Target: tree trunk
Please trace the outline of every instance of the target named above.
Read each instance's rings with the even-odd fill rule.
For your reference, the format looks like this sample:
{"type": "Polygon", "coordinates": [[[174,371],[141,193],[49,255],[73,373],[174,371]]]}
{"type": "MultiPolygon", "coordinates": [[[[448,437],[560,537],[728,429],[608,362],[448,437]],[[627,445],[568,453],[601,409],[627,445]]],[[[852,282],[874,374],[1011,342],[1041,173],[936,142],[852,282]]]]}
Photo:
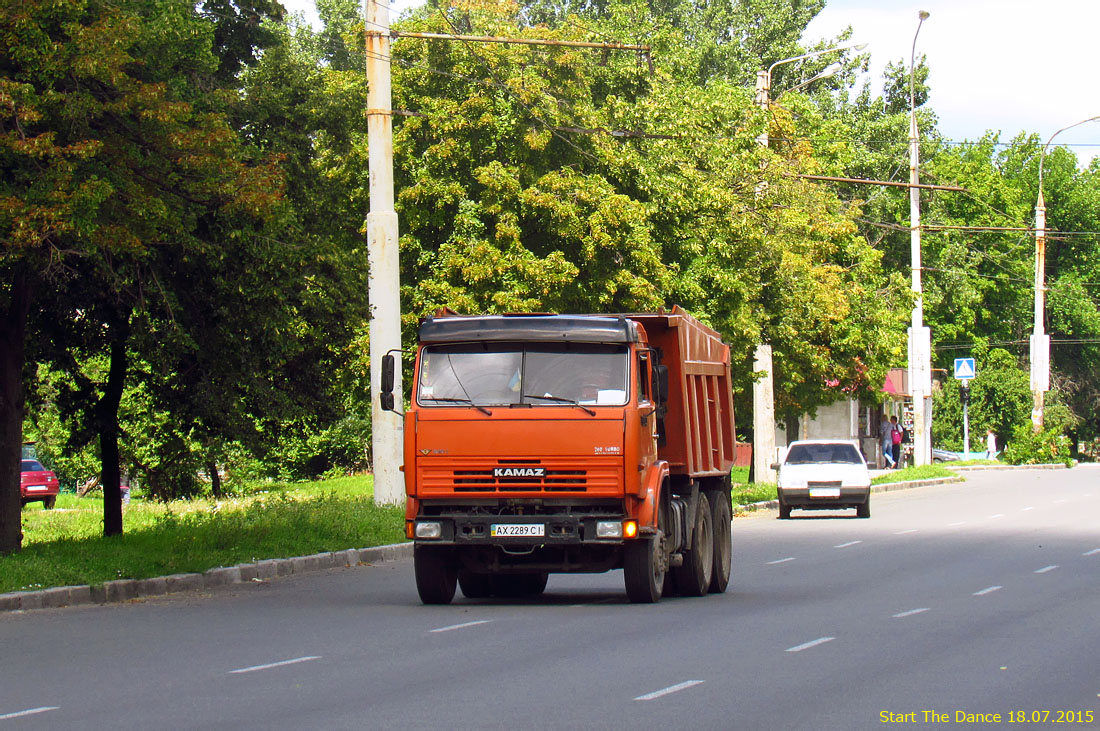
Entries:
{"type": "Polygon", "coordinates": [[[209,460],[207,464],[208,473],[211,479],[211,488],[214,499],[217,500],[221,499],[221,491],[220,478],[215,460],[209,460]]]}
{"type": "Polygon", "coordinates": [[[102,474],[101,482],[104,494],[104,536],[122,535],[123,530],[121,494],[120,486],[121,480],[119,440],[120,431],[118,414],[128,366],[126,349],[129,332],[129,312],[109,324],[111,332],[110,364],[107,382],[103,394],[96,407],[97,423],[99,434],[102,474]]]}
{"type": "Polygon", "coordinates": [[[17,266],[9,291],[10,295],[6,308],[0,311],[0,402],[0,555],[19,551],[22,546],[20,477],[19,479],[22,439],[22,425],[25,403],[22,375],[25,357],[25,334],[31,299],[31,286],[25,271],[17,266]]]}

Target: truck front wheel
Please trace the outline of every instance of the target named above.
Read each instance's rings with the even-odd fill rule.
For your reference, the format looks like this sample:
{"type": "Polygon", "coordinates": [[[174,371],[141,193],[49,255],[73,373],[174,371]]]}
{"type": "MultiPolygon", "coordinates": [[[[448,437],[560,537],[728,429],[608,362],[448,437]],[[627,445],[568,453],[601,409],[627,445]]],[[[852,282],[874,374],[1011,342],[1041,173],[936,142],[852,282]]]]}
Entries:
{"type": "Polygon", "coordinates": [[[662,548],[659,536],[649,536],[627,542],[624,547],[624,573],[626,590],[629,600],[633,603],[654,603],[660,600],[665,576],[665,565],[660,554],[662,548]]]}
{"type": "Polygon", "coordinates": [[[457,584],[458,566],[452,550],[443,546],[431,546],[415,545],[414,550],[414,568],[416,583],[419,595],[424,604],[449,604],[454,596],[457,584]]]}

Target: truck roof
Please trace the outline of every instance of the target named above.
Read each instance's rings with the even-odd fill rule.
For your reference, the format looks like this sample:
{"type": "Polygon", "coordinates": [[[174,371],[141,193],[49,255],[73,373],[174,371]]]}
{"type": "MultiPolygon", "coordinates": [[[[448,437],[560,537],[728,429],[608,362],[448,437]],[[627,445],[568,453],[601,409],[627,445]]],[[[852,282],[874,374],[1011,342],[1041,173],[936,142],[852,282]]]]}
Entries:
{"type": "Polygon", "coordinates": [[[559,315],[539,314],[504,314],[506,315],[429,317],[422,321],[419,328],[419,339],[421,343],[477,341],[558,341],[609,343],[627,343],[640,341],[636,324],[625,317],[614,316],[559,315]]]}

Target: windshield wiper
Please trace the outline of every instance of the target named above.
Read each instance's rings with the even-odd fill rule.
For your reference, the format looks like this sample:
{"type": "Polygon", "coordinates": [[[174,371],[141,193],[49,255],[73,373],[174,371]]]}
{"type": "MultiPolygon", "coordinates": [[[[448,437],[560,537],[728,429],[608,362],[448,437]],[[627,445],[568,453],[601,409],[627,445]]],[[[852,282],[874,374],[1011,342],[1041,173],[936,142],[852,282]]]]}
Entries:
{"type": "Polygon", "coordinates": [[[428,401],[458,403],[466,404],[473,407],[486,415],[491,416],[492,412],[480,405],[474,403],[471,399],[465,398],[426,397],[422,397],[421,400],[428,401]]]}
{"type": "Polygon", "coordinates": [[[553,401],[560,403],[567,403],[580,408],[594,417],[597,413],[586,406],[575,400],[556,396],[546,395],[523,394],[523,398],[529,398],[553,401]]]}

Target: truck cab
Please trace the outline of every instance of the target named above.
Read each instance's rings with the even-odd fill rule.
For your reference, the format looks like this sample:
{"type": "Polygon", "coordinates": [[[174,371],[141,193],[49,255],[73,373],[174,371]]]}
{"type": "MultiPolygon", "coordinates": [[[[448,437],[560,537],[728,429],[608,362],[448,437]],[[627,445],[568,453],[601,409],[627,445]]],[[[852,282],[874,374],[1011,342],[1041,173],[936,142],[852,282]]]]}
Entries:
{"type": "MultiPolygon", "coordinates": [[[[659,454],[666,430],[668,368],[660,363],[662,353],[651,345],[645,325],[630,316],[562,315],[501,315],[469,317],[445,313],[421,321],[410,404],[404,415],[404,470],[406,486],[406,535],[413,540],[418,591],[426,603],[448,603],[459,585],[465,597],[512,596],[541,593],[550,573],[626,570],[630,598],[650,602],[660,598],[668,568],[683,564],[685,546],[692,546],[686,514],[706,500],[698,484],[688,484],[687,495],[674,495],[669,462],[659,454]]],[[[713,552],[708,547],[706,580],[709,588],[713,552]]],[[[392,357],[382,370],[392,373],[392,357]]]]}

